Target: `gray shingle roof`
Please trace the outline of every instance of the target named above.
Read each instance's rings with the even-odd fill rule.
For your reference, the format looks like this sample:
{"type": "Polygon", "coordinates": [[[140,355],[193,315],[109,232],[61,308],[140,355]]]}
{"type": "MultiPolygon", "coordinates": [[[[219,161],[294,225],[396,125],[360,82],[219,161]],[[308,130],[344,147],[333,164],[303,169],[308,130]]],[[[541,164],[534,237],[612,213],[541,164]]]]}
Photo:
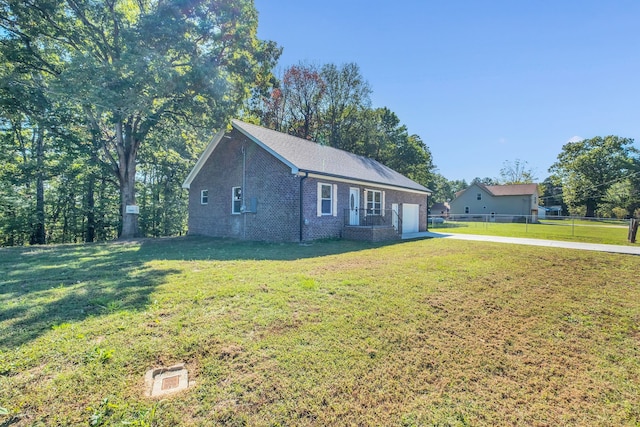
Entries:
{"type": "Polygon", "coordinates": [[[493,195],[498,196],[528,195],[537,194],[537,184],[513,184],[509,185],[485,186],[493,195]]]}
{"type": "Polygon", "coordinates": [[[474,186],[477,186],[485,190],[492,195],[497,197],[504,196],[509,196],[530,195],[537,194],[538,188],[537,184],[520,184],[498,185],[490,186],[477,182],[475,182],[465,189],[455,193],[456,198],[474,186]]]}
{"type": "Polygon", "coordinates": [[[232,120],[232,126],[259,144],[264,146],[283,161],[303,172],[307,172],[341,178],[363,181],[431,193],[429,189],[380,163],[372,159],[331,147],[318,144],[314,142],[237,120],[232,120]]]}

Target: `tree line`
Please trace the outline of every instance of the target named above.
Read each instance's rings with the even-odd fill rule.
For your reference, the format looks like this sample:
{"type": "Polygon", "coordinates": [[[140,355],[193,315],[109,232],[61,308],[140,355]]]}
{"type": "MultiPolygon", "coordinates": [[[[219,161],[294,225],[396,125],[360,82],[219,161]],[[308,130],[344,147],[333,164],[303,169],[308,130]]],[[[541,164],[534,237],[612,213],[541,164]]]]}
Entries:
{"type": "Polygon", "coordinates": [[[0,137],[0,244],[5,245],[105,240],[120,237],[171,235],[184,232],[186,205],[180,183],[205,144],[212,129],[222,128],[240,111],[251,90],[270,83],[271,72],[282,50],[274,43],[257,39],[257,13],[251,0],[134,1],[116,0],[1,0],[0,5],[0,137]],[[140,215],[136,214],[130,207],[140,206],[140,215]]]}
{"type": "MultiPolygon", "coordinates": [[[[429,148],[418,135],[412,134],[390,108],[371,106],[371,88],[356,63],[315,65],[299,63],[279,74],[274,71],[282,49],[275,42],[257,38],[258,15],[251,0],[200,0],[160,2],[153,0],[0,0],[0,231],[0,245],[103,241],[120,237],[177,235],[186,232],[187,200],[181,184],[211,136],[235,117],[377,160],[435,191],[431,201],[446,201],[468,185],[464,180],[449,180],[438,173],[429,148]],[[129,206],[139,206],[139,213],[130,212],[129,206]]],[[[640,207],[638,153],[630,139],[613,136],[566,144],[544,185],[544,199],[548,205],[559,200],[573,213],[631,215],[640,207]]],[[[482,179],[485,183],[510,183],[535,180],[524,162],[506,163],[500,180],[482,179]]]]}
{"type": "Polygon", "coordinates": [[[245,118],[266,127],[374,159],[428,187],[433,180],[434,166],[431,152],[418,134],[411,134],[395,113],[386,107],[372,108],[370,97],[372,90],[355,63],[338,65],[331,63],[320,66],[301,63],[290,67],[274,81],[273,86],[264,92],[254,94],[248,105],[245,118]]]}

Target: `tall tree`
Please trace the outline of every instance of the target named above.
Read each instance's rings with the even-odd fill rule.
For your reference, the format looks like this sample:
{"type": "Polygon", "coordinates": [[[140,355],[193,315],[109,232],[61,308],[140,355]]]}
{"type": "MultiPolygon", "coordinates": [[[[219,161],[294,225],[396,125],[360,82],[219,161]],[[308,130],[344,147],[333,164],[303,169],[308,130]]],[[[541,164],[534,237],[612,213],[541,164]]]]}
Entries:
{"type": "Polygon", "coordinates": [[[370,107],[370,99],[371,89],[368,83],[362,76],[358,65],[354,63],[348,63],[339,67],[334,64],[325,64],[321,69],[320,75],[324,82],[326,87],[321,115],[321,120],[325,139],[330,146],[354,152],[357,142],[352,136],[358,134],[357,128],[361,111],[370,107]]]}
{"type": "Polygon", "coordinates": [[[4,0],[0,6],[0,40],[2,48],[11,49],[17,62],[23,67],[48,74],[52,78],[51,89],[69,102],[81,105],[87,125],[101,151],[101,160],[110,167],[119,184],[122,221],[121,237],[128,238],[137,235],[138,216],[127,212],[126,206],[136,204],[135,182],[138,152],[148,136],[159,123],[178,118],[211,127],[221,127],[240,107],[249,94],[250,85],[268,83],[271,69],[280,52],[274,43],[257,39],[257,13],[251,0],[192,0],[188,1],[124,0],[85,1],[80,0],[4,0]]]}
{"type": "Polygon", "coordinates": [[[556,161],[549,170],[555,182],[561,184],[563,189],[564,200],[574,214],[583,210],[586,217],[595,217],[596,210],[605,197],[609,188],[614,184],[628,178],[634,171],[639,152],[633,145],[633,139],[614,136],[596,137],[589,139],[565,144],[556,161]]]}
{"type": "Polygon", "coordinates": [[[479,178],[481,177],[476,177],[472,180],[472,184],[474,183],[478,183],[490,186],[496,185],[500,184],[499,180],[489,177],[479,178]]]}
{"type": "Polygon", "coordinates": [[[283,90],[287,112],[289,115],[289,133],[307,139],[317,139],[317,133],[319,126],[319,121],[321,102],[326,90],[326,86],[316,66],[300,64],[291,67],[285,72],[283,80],[283,90]]]}
{"type": "Polygon", "coordinates": [[[500,183],[505,185],[516,184],[528,184],[532,183],[536,180],[535,171],[528,166],[528,162],[517,159],[514,161],[505,161],[500,171],[500,177],[501,175],[500,183]]]}
{"type": "Polygon", "coordinates": [[[447,180],[442,174],[433,172],[430,180],[427,184],[427,187],[433,191],[433,196],[429,199],[434,202],[449,202],[455,198],[455,193],[465,189],[468,187],[468,183],[464,180],[447,180]]]}
{"type": "Polygon", "coordinates": [[[547,207],[556,206],[561,206],[561,215],[566,215],[568,212],[566,203],[564,201],[562,184],[551,177],[547,177],[540,185],[540,204],[547,207]]]}

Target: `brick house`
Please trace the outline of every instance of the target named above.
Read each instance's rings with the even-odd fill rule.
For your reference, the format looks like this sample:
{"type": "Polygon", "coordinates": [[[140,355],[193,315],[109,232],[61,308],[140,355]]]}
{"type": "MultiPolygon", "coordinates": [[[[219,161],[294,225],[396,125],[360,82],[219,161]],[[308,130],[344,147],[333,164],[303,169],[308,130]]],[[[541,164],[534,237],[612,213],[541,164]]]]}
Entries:
{"type": "Polygon", "coordinates": [[[219,131],[206,148],[183,184],[189,191],[189,234],[236,238],[245,240],[298,241],[340,237],[373,240],[399,238],[400,233],[426,231],[428,189],[374,160],[251,124],[233,120],[231,132],[219,131]]]}

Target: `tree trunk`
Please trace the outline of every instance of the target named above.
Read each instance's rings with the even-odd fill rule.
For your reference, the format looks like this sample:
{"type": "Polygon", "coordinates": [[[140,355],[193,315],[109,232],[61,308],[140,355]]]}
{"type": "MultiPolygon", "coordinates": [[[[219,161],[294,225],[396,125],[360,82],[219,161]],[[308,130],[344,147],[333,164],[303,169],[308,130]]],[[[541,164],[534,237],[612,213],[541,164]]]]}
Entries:
{"type": "Polygon", "coordinates": [[[136,206],[135,183],[137,150],[139,146],[139,141],[134,137],[130,122],[125,126],[122,122],[116,123],[116,136],[118,152],[118,174],[120,189],[122,224],[120,239],[129,239],[138,237],[139,233],[137,212],[127,212],[127,206],[136,206]]]}
{"type": "Polygon", "coordinates": [[[86,217],[87,221],[85,238],[85,242],[94,242],[96,235],[95,205],[95,195],[94,190],[95,182],[95,178],[92,173],[88,180],[87,186],[86,203],[86,217]]]}
{"type": "Polygon", "coordinates": [[[129,171],[121,182],[120,188],[122,216],[122,228],[120,236],[120,239],[128,239],[138,237],[138,214],[136,213],[127,212],[127,206],[135,206],[136,201],[135,196],[135,165],[132,170],[129,171]]]}
{"type": "Polygon", "coordinates": [[[595,217],[596,201],[592,199],[588,199],[586,203],[586,212],[585,216],[589,218],[595,217]]]}
{"type": "Polygon", "coordinates": [[[36,222],[33,228],[30,240],[30,244],[46,244],[45,221],[44,181],[44,136],[42,130],[39,128],[36,140],[36,145],[35,149],[36,153],[36,210],[35,214],[36,222]]]}

